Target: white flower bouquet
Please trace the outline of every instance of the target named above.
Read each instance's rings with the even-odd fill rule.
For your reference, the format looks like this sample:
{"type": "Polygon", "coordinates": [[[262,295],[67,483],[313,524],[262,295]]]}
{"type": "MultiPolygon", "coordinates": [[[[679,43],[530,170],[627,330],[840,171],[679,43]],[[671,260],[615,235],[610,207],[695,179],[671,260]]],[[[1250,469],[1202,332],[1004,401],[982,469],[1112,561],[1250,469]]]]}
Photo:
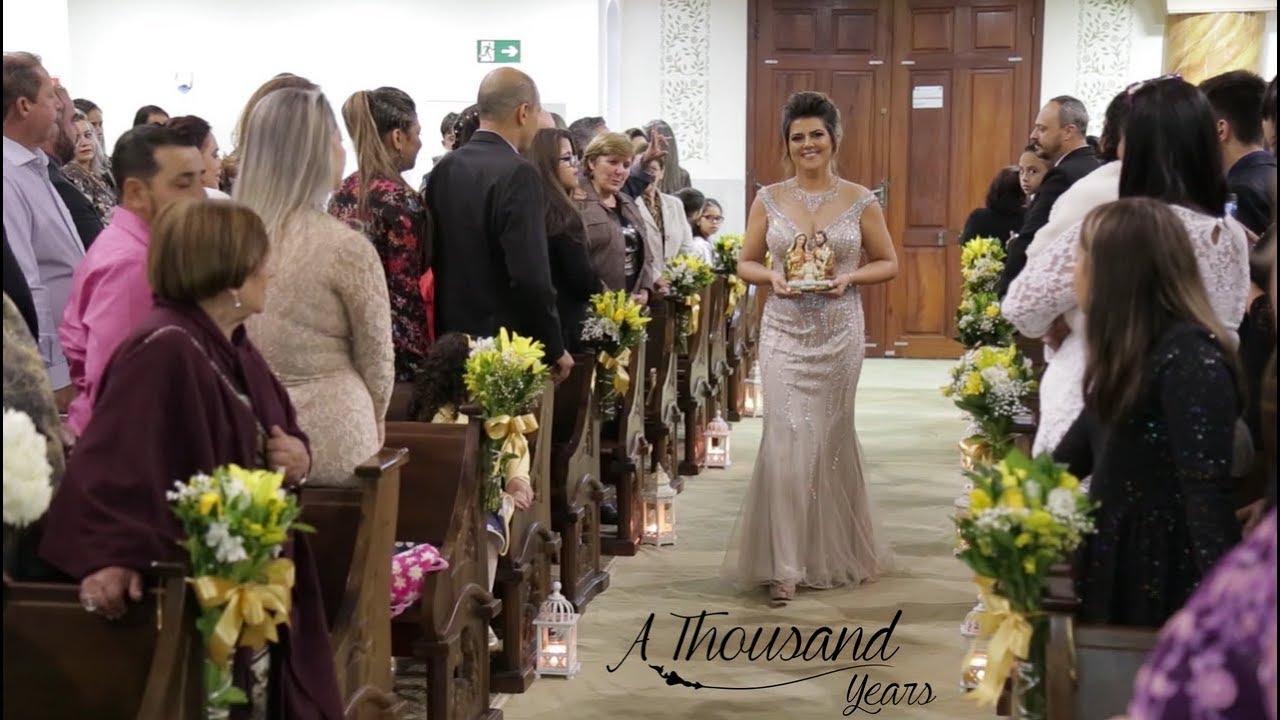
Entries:
{"type": "Polygon", "coordinates": [[[52,495],[51,477],[53,471],[48,459],[47,439],[37,430],[33,421],[26,413],[12,409],[5,409],[3,416],[3,518],[4,524],[13,528],[23,528],[43,516],[49,505],[52,495]]]}

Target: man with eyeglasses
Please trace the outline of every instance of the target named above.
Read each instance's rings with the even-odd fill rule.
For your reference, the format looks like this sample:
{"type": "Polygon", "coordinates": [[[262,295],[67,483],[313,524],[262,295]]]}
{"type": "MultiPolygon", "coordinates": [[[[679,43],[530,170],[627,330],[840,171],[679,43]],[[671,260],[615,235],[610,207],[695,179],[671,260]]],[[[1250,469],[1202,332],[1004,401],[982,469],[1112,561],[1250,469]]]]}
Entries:
{"type": "Polygon", "coordinates": [[[1089,115],[1081,100],[1063,95],[1054,98],[1047,103],[1037,117],[1030,139],[1038,154],[1051,165],[1041,184],[1034,201],[1028,209],[1022,228],[1008,243],[1006,265],[997,290],[1001,298],[1006,294],[1009,286],[1026,265],[1028,247],[1034,241],[1036,233],[1047,223],[1052,209],[1058,198],[1077,181],[1099,167],[1099,163],[1087,140],[1089,115]]]}

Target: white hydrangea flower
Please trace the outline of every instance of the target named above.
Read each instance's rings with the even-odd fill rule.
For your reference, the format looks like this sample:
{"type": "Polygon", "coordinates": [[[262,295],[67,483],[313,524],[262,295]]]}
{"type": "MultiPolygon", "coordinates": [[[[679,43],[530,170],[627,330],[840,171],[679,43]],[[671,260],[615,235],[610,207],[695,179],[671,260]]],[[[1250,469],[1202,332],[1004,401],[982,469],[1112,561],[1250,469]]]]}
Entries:
{"type": "Polygon", "coordinates": [[[214,550],[215,556],[219,562],[232,563],[247,560],[247,554],[244,548],[243,539],[230,533],[228,524],[221,521],[215,521],[210,524],[204,539],[207,546],[214,550]]]}
{"type": "Polygon", "coordinates": [[[1076,503],[1072,491],[1065,488],[1055,488],[1049,492],[1045,505],[1049,512],[1057,518],[1066,521],[1072,520],[1076,514],[1076,503]]]}
{"type": "Polygon", "coordinates": [[[50,480],[52,469],[47,457],[47,440],[36,428],[34,423],[27,413],[5,408],[3,418],[3,522],[14,527],[23,527],[41,517],[47,509],[52,495],[50,480]]]}

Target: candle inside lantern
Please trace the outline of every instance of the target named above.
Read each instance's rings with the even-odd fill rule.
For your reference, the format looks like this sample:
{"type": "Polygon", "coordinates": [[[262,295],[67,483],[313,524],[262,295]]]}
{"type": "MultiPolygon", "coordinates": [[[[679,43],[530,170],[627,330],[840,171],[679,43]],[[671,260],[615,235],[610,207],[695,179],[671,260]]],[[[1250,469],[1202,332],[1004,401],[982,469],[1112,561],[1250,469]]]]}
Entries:
{"type": "Polygon", "coordinates": [[[985,652],[979,651],[975,651],[970,658],[965,671],[962,685],[964,689],[971,690],[977,688],[984,678],[987,665],[987,657],[985,652]]]}

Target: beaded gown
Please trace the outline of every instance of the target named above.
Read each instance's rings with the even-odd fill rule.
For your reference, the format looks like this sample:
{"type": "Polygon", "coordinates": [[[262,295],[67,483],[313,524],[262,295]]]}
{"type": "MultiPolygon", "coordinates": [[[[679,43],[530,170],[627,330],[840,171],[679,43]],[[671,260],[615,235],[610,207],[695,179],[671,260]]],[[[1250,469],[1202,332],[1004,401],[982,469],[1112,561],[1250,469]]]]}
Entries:
{"type": "MultiPolygon", "coordinates": [[[[768,298],[761,321],[759,358],[764,408],[762,437],[754,470],[724,569],[746,586],[771,582],[819,589],[861,583],[887,571],[891,555],[879,532],[865,481],[854,416],[856,392],[865,352],[864,314],[857,287],[852,285],[840,299],[818,294],[768,298]]],[[[846,274],[858,268],[862,249],[861,216],[875,196],[865,190],[841,211],[839,194],[812,212],[791,179],[760,191],[768,216],[766,240],[773,267],[782,268],[797,234],[823,229],[835,253],[836,274],[846,274]]]]}

